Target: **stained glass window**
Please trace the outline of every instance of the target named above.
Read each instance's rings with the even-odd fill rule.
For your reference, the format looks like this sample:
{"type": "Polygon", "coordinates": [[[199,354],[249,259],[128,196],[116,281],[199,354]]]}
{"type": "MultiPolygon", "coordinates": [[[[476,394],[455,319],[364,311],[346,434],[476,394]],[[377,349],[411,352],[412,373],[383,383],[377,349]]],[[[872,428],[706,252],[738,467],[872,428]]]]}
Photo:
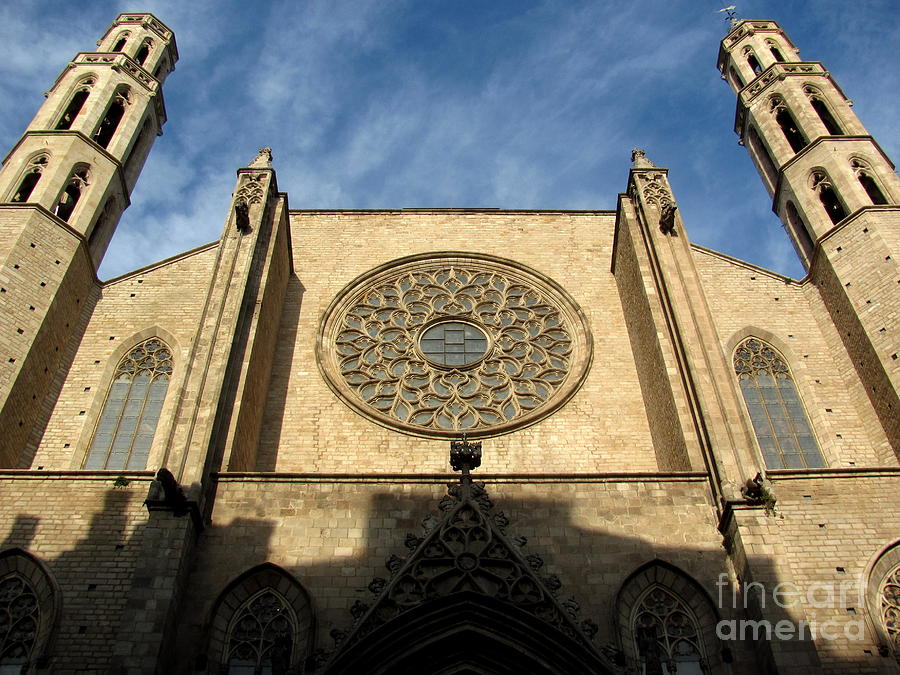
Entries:
{"type": "Polygon", "coordinates": [[[881,601],[880,614],[882,623],[889,639],[895,656],[900,657],[900,566],[896,566],[884,581],[880,595],[881,601]]]}
{"type": "Polygon", "coordinates": [[[92,443],[84,469],[105,469],[144,470],[172,372],[172,353],[161,340],[154,338],[141,343],[129,352],[118,365],[92,443]]]}
{"type": "Polygon", "coordinates": [[[783,358],[775,349],[756,338],[747,338],[735,350],[733,362],[740,386],[766,466],[771,469],[791,469],[820,468],[825,465],[789,369],[783,358]]]}
{"type": "Polygon", "coordinates": [[[463,366],[475,362],[484,356],[487,350],[487,337],[481,330],[470,324],[452,321],[440,323],[429,328],[422,334],[420,344],[424,355],[429,359],[440,364],[450,366],[463,366]]]}
{"type": "Polygon", "coordinates": [[[264,589],[242,606],[231,623],[228,637],[226,662],[228,675],[277,675],[287,672],[290,666],[294,635],[296,631],[296,621],[287,603],[280,595],[269,589],[264,589]]]}
{"type": "Polygon", "coordinates": [[[669,672],[701,675],[704,671],[703,652],[697,620],[684,602],[662,586],[651,586],[638,603],[632,621],[634,635],[643,673],[663,672],[660,667],[666,663],[669,672]]]}
{"type": "Polygon", "coordinates": [[[17,573],[12,573],[0,580],[0,674],[5,675],[24,673],[36,640],[40,616],[39,604],[36,593],[28,581],[17,573]]]}

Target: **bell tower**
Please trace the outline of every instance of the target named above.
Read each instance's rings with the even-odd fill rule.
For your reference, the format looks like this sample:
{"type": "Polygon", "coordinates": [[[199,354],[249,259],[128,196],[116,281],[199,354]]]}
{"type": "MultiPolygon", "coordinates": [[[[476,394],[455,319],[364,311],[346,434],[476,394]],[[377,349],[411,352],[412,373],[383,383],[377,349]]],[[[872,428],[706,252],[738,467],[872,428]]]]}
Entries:
{"type": "Polygon", "coordinates": [[[99,51],[77,53],[46,94],[46,100],[4,161],[0,176],[0,310],[4,318],[0,330],[0,429],[4,439],[0,452],[1,467],[28,466],[27,446],[58,369],[63,365],[69,338],[76,331],[93,288],[98,267],[147,156],[166,118],[161,85],[178,59],[173,32],[151,14],[120,14],[97,43],[99,51]]]}
{"type": "Polygon", "coordinates": [[[751,157],[773,201],[773,210],[782,220],[800,258],[819,292],[894,447],[900,449],[900,412],[897,403],[900,386],[899,327],[896,319],[900,305],[900,268],[897,261],[900,226],[900,181],[891,162],[851,109],[852,105],[821,62],[800,60],[799,51],[775,21],[736,21],[721,43],[717,66],[738,97],[734,129],[751,157]]]}

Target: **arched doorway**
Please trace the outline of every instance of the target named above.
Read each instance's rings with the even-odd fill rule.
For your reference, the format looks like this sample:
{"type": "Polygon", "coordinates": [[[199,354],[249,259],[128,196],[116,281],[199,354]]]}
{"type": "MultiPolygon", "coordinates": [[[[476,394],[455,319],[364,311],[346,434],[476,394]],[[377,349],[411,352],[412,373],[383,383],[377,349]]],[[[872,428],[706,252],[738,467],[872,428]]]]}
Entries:
{"type": "Polygon", "coordinates": [[[360,673],[391,675],[534,675],[606,674],[615,672],[596,652],[574,636],[570,636],[532,615],[508,603],[474,592],[460,592],[428,602],[401,614],[373,631],[340,649],[327,668],[329,675],[360,673]]]}

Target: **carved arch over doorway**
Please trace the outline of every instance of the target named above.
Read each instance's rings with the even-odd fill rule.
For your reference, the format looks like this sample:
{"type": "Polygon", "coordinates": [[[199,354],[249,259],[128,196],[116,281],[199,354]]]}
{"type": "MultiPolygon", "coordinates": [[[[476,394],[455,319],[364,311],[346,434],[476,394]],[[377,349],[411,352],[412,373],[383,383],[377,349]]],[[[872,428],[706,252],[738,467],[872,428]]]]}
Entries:
{"type": "Polygon", "coordinates": [[[539,675],[568,675],[572,673],[606,675],[615,672],[586,647],[532,615],[504,602],[482,594],[467,591],[436,599],[401,614],[364,637],[334,659],[326,672],[330,675],[358,673],[404,675],[460,675],[465,674],[492,675],[517,675],[524,673],[539,675]]]}

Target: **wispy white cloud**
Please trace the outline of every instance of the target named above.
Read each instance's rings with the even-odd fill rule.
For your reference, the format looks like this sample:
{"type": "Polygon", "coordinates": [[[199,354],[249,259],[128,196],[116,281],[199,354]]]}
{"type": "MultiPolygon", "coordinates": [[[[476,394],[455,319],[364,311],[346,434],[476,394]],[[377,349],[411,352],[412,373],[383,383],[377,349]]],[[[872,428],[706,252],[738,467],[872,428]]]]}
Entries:
{"type": "MultiPolygon", "coordinates": [[[[612,208],[626,181],[630,148],[641,145],[656,163],[667,167],[693,241],[795,275],[800,269],[753,168],[731,129],[735,100],[714,69],[717,44],[725,29],[713,6],[691,1],[628,3],[509,1],[452,4],[435,0],[322,0],[246,3],[235,0],[147,0],[140,8],[154,13],[176,32],[181,61],[164,88],[170,122],[156,144],[101,270],[108,277],[219,237],[237,169],[262,145],[273,146],[280,188],[290,193],[292,207],[491,206],[533,208],[612,208]]],[[[900,36],[887,3],[820,3],[816,13],[770,0],[756,0],[752,16],[779,19],[808,58],[825,61],[857,103],[856,110],[890,154],[900,151],[900,130],[893,104],[900,74],[884,66],[900,36]]],[[[42,101],[40,96],[75,52],[89,49],[117,12],[136,9],[122,0],[100,0],[81,7],[59,0],[0,5],[0,78],[8,95],[0,98],[0,142],[11,147],[42,101]]]]}

